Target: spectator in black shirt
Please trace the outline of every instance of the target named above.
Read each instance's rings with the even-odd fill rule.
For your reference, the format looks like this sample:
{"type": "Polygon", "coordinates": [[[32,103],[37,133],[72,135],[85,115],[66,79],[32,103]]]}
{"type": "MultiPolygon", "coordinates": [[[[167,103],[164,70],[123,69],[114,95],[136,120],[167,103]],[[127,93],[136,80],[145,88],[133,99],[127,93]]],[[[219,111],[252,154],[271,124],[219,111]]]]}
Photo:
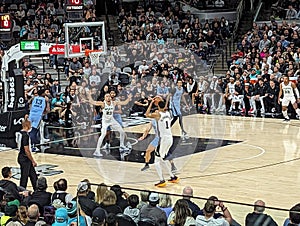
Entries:
{"type": "Polygon", "coordinates": [[[121,190],[121,187],[118,185],[113,185],[110,190],[114,191],[116,195],[117,199],[116,205],[117,204],[122,210],[123,212],[127,206],[128,208],[129,204],[127,198],[129,195],[121,190]]]}
{"type": "Polygon", "coordinates": [[[278,224],[274,221],[272,217],[268,215],[263,213],[265,209],[265,203],[261,200],[257,200],[254,204],[254,211],[246,216],[245,222],[245,226],[263,225],[272,226],[277,226],[278,224]]]}
{"type": "Polygon", "coordinates": [[[44,210],[43,212],[45,206],[49,206],[51,203],[51,198],[52,194],[51,193],[46,191],[47,187],[47,181],[45,177],[39,177],[37,181],[37,190],[32,193],[32,194],[28,196],[27,201],[26,199],[27,206],[29,206],[33,204],[37,204],[38,205],[40,214],[43,215],[44,210]]]}
{"type": "Polygon", "coordinates": [[[264,83],[262,78],[261,77],[255,85],[254,88],[254,92],[252,98],[251,96],[251,101],[253,110],[250,112],[253,114],[257,114],[257,108],[256,106],[257,102],[260,103],[261,110],[260,108],[261,114],[264,114],[265,112],[265,108],[263,99],[265,98],[266,90],[267,87],[266,86],[264,83]]]}
{"type": "Polygon", "coordinates": [[[10,194],[13,198],[18,200],[20,201],[22,200],[22,196],[18,193],[21,191],[16,184],[12,181],[11,182],[12,172],[10,167],[3,167],[2,170],[2,174],[3,178],[4,179],[0,180],[0,187],[10,194]]]}
{"type": "Polygon", "coordinates": [[[93,200],[91,200],[87,195],[89,190],[89,186],[87,182],[81,182],[78,184],[77,191],[77,197],[75,197],[74,196],[73,201],[76,201],[78,198],[78,203],[79,203],[82,210],[85,214],[91,217],[94,210],[98,207],[100,205],[93,200]]]}
{"type": "Polygon", "coordinates": [[[193,189],[189,186],[185,186],[182,193],[183,197],[183,198],[186,202],[187,200],[188,205],[191,210],[192,214],[192,215],[195,219],[201,212],[200,208],[197,204],[192,201],[191,200],[192,196],[193,198],[193,189]]]}
{"type": "Polygon", "coordinates": [[[278,103],[279,88],[272,79],[271,81],[270,79],[268,86],[266,90],[266,96],[264,99],[265,109],[267,113],[274,112],[280,112],[280,107],[278,103]]]}

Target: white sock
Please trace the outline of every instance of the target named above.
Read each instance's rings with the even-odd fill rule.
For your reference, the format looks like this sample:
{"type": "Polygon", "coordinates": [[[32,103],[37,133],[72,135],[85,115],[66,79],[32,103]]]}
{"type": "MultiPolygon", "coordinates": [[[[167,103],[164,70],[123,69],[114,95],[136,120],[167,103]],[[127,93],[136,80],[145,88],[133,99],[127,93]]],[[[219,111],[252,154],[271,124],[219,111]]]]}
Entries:
{"type": "Polygon", "coordinates": [[[297,115],[300,117],[300,109],[298,107],[296,110],[297,115]]]}
{"type": "Polygon", "coordinates": [[[163,181],[164,180],[162,170],[160,162],[161,164],[160,160],[161,161],[158,157],[155,157],[155,163],[154,164],[158,175],[161,181],[163,181]]]}
{"type": "Polygon", "coordinates": [[[284,118],[289,119],[289,117],[287,111],[287,110],[283,111],[282,111],[284,118]]]}

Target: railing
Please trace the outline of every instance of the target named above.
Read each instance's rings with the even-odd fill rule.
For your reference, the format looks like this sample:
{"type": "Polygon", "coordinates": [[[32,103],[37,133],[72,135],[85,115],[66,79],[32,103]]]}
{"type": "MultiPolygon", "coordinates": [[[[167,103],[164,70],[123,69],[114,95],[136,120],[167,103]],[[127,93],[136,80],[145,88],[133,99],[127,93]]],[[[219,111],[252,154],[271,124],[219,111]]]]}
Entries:
{"type": "Polygon", "coordinates": [[[236,39],[238,34],[237,33],[241,17],[242,17],[243,12],[245,8],[245,0],[241,0],[237,8],[237,16],[235,24],[233,31],[233,37],[234,41],[236,39]]]}
{"type": "Polygon", "coordinates": [[[264,3],[260,0],[257,7],[255,11],[255,13],[253,21],[256,22],[258,16],[261,10],[263,4],[264,3]]]}

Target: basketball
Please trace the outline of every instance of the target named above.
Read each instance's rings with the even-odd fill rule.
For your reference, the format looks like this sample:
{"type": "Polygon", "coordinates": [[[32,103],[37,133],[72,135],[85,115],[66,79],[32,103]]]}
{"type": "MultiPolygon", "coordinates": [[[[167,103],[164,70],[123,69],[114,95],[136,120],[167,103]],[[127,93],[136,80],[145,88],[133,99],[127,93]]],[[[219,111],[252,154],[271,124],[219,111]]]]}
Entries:
{"type": "Polygon", "coordinates": [[[154,105],[157,106],[159,105],[157,104],[161,101],[163,101],[163,98],[160,96],[156,96],[152,99],[154,99],[154,105]]]}

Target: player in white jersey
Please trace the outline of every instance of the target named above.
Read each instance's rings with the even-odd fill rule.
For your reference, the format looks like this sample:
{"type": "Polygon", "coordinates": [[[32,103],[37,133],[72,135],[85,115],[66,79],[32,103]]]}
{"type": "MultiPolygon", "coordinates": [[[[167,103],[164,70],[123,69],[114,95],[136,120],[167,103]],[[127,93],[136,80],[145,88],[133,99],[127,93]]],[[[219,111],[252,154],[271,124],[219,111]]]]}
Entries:
{"type": "Polygon", "coordinates": [[[281,100],[282,107],[282,111],[284,118],[284,122],[289,122],[290,119],[288,115],[288,106],[290,102],[293,106],[300,120],[300,110],[297,105],[298,102],[300,102],[300,99],[299,92],[294,82],[289,81],[289,77],[286,75],[284,75],[283,77],[283,81],[284,82],[280,83],[280,89],[278,99],[278,101],[279,105],[281,100]],[[280,99],[283,94],[282,100],[280,99]],[[295,96],[295,94],[297,98],[297,102],[295,96]]]}
{"type": "Polygon", "coordinates": [[[162,187],[166,186],[166,182],[163,175],[162,168],[163,164],[166,168],[171,178],[167,181],[174,183],[178,183],[179,178],[174,175],[171,170],[170,164],[168,160],[166,160],[167,155],[171,146],[172,146],[173,142],[173,138],[171,130],[171,116],[169,112],[165,110],[165,102],[161,100],[158,104],[158,110],[154,112],[151,113],[152,106],[155,100],[153,99],[148,107],[148,108],[145,114],[146,117],[156,119],[157,123],[160,140],[160,145],[159,152],[156,151],[155,155],[154,164],[156,168],[160,181],[154,185],[158,187],[162,187]]]}
{"type": "Polygon", "coordinates": [[[103,156],[101,152],[100,151],[101,146],[106,135],[107,129],[109,126],[113,129],[119,132],[120,136],[120,149],[119,149],[121,154],[125,153],[128,149],[124,144],[125,136],[125,132],[119,123],[114,119],[113,114],[116,105],[124,105],[128,104],[131,99],[131,95],[127,96],[129,97],[124,101],[113,101],[112,102],[110,93],[106,93],[104,97],[104,101],[94,101],[91,96],[91,94],[89,94],[89,102],[94,105],[99,106],[102,108],[102,113],[103,111],[102,117],[101,134],[98,140],[96,149],[93,155],[97,157],[99,157],[103,156]]]}
{"type": "Polygon", "coordinates": [[[225,100],[230,101],[230,109],[228,109],[228,104],[226,108],[228,112],[231,112],[232,110],[233,102],[235,94],[235,79],[234,77],[230,77],[229,82],[226,87],[225,94],[225,100]]]}

